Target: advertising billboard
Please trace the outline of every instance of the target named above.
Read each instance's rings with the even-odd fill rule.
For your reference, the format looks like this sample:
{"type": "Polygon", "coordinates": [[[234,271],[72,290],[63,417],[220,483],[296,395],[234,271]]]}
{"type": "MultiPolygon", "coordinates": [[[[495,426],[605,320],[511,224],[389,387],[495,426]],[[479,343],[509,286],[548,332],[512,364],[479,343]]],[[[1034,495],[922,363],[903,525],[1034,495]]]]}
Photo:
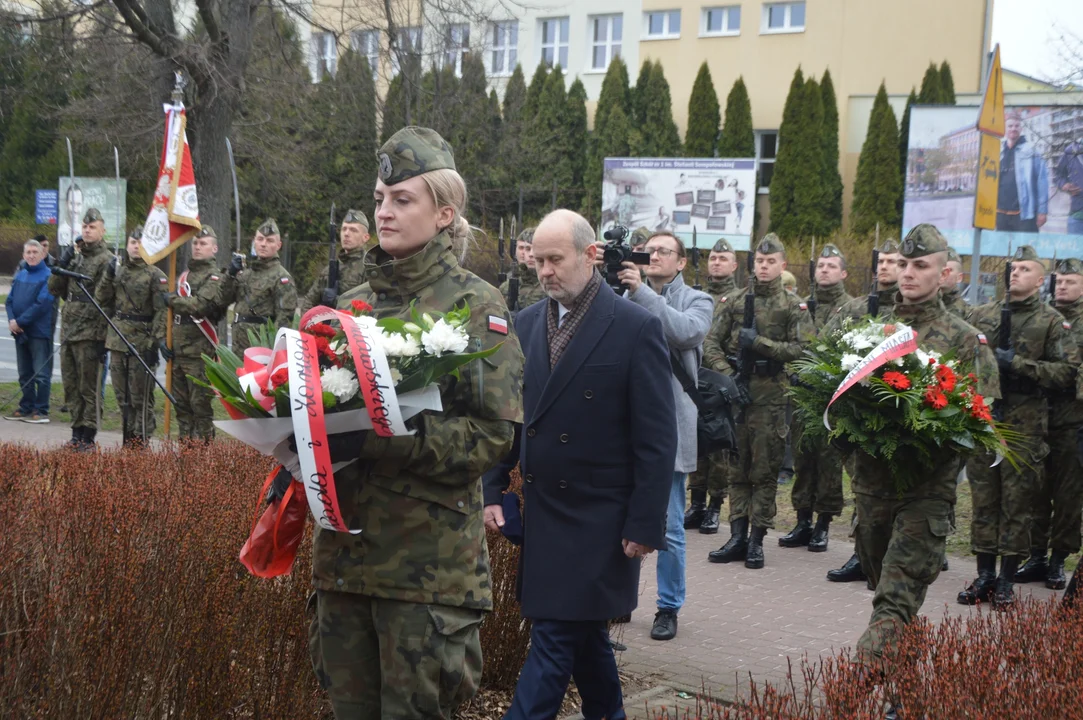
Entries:
{"type": "Polygon", "coordinates": [[[59,216],[57,220],[58,244],[62,246],[70,245],[75,237],[81,233],[81,223],[85,211],[90,208],[96,208],[101,212],[105,227],[105,243],[112,247],[118,239],[121,245],[125,243],[127,231],[124,227],[126,215],[126,178],[120,178],[119,194],[115,178],[75,177],[73,189],[69,177],[63,175],[59,180],[59,216]],[[69,222],[69,212],[75,226],[74,237],[69,222]]]}

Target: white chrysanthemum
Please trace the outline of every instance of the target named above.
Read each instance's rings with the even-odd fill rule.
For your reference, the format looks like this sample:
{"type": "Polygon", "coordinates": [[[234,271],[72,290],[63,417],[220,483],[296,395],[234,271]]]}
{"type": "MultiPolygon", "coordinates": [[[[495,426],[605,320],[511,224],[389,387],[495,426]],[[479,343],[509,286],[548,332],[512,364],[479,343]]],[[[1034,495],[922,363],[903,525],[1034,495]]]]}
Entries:
{"type": "Polygon", "coordinates": [[[862,360],[861,356],[854,354],[844,354],[841,358],[840,363],[842,370],[848,372],[854,368],[862,360]]]}
{"type": "Polygon", "coordinates": [[[340,403],[345,402],[353,398],[359,392],[359,383],[353,371],[338,367],[331,367],[321,374],[322,389],[333,394],[340,403]]]}
{"type": "Polygon", "coordinates": [[[461,353],[467,348],[469,339],[466,333],[460,328],[454,328],[442,319],[434,323],[431,329],[422,333],[421,340],[426,352],[438,357],[446,353],[461,353]]]}
{"type": "Polygon", "coordinates": [[[922,365],[926,365],[930,364],[930,360],[934,360],[939,364],[940,356],[934,352],[930,353],[918,348],[915,352],[917,358],[922,365]]]}
{"type": "Polygon", "coordinates": [[[420,354],[421,350],[421,346],[416,337],[409,334],[391,333],[381,330],[380,332],[381,344],[386,355],[390,357],[414,357],[420,354]]]}

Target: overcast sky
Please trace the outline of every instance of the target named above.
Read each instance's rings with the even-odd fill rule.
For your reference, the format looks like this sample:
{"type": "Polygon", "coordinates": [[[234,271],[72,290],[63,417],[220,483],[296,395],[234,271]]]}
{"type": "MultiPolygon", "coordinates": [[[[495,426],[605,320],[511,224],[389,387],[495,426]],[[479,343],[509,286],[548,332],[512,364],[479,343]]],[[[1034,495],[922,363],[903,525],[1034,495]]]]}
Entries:
{"type": "MultiPolygon", "coordinates": [[[[991,37],[993,45],[1001,44],[1002,66],[1044,80],[1060,80],[1072,72],[1063,56],[1067,49],[1065,43],[1083,54],[1083,0],[994,0],[994,13],[991,37]],[[1075,34],[1075,41],[1067,34],[1075,34]],[[1066,41],[1061,39],[1067,35],[1066,41]]],[[[1083,63],[1083,56],[1079,56],[1075,63],[1077,67],[1083,63]]]]}

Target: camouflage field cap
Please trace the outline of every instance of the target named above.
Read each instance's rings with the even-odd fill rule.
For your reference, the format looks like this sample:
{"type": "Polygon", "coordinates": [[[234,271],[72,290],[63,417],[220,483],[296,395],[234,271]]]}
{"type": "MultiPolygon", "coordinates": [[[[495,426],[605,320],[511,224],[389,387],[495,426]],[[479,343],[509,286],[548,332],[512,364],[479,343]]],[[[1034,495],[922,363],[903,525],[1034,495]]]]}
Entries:
{"type": "Polygon", "coordinates": [[[439,169],[456,169],[453,150],[437,132],[429,128],[410,126],[400,130],[390,137],[377,152],[379,178],[387,185],[394,185],[416,176],[439,169]]]}
{"type": "Polygon", "coordinates": [[[369,223],[367,218],[363,212],[353,209],[349,209],[343,218],[341,223],[350,223],[363,225],[367,231],[369,228],[369,223]]]}
{"type": "Polygon", "coordinates": [[[956,262],[961,264],[962,260],[957,251],[953,248],[949,247],[947,251],[947,258],[949,262],[956,262]]]}
{"type": "Polygon", "coordinates": [[[89,224],[95,222],[104,222],[103,216],[97,208],[89,208],[84,215],[82,222],[85,224],[89,224]]]}
{"type": "Polygon", "coordinates": [[[822,258],[827,258],[838,257],[845,260],[845,257],[839,248],[833,244],[829,243],[824,245],[819,256],[822,258]]]}
{"type": "Polygon", "coordinates": [[[900,252],[900,245],[895,239],[888,239],[881,243],[878,249],[881,254],[896,254],[900,252]]]}
{"type": "Polygon", "coordinates": [[[215,231],[213,227],[208,224],[202,224],[201,228],[195,237],[203,238],[201,237],[208,237],[213,238],[217,241],[217,236],[215,231]]]}
{"type": "Polygon", "coordinates": [[[266,236],[264,237],[277,236],[280,234],[278,225],[274,218],[268,218],[257,228],[257,233],[266,236]]]}
{"type": "Polygon", "coordinates": [[[630,243],[634,247],[644,245],[651,235],[651,231],[645,227],[637,227],[632,233],[630,243]]]}
{"type": "Polygon", "coordinates": [[[711,249],[711,252],[724,253],[733,253],[735,252],[730,244],[724,239],[719,239],[711,249]]]}
{"type": "Polygon", "coordinates": [[[143,225],[137,225],[128,235],[128,237],[133,238],[137,240],[141,240],[143,235],[144,229],[143,225]]]}
{"type": "Polygon", "coordinates": [[[946,252],[949,248],[947,241],[936,227],[927,223],[923,223],[916,226],[908,233],[901,246],[896,252],[901,252],[902,256],[908,258],[922,257],[940,252],[946,252]]]}
{"type": "Polygon", "coordinates": [[[1060,275],[1067,275],[1072,274],[1083,275],[1083,261],[1073,258],[1065,258],[1057,262],[1055,272],[1060,275]]]}
{"type": "Polygon", "coordinates": [[[1032,261],[1042,263],[1042,261],[1033,247],[1029,245],[1020,245],[1015,251],[1012,257],[1012,261],[1032,261]]]}
{"type": "Polygon", "coordinates": [[[527,245],[532,245],[534,237],[535,228],[525,228],[516,239],[516,242],[527,245]]]}
{"type": "Polygon", "coordinates": [[[768,233],[759,243],[756,247],[754,252],[765,255],[785,252],[785,248],[783,243],[775,233],[768,233]]]}

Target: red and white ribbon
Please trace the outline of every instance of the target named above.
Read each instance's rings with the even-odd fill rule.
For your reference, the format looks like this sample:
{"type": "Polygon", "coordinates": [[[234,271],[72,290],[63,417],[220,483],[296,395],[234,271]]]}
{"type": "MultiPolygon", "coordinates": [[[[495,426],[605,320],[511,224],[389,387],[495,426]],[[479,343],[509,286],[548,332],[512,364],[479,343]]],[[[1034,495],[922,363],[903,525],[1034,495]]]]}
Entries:
{"type": "Polygon", "coordinates": [[[271,377],[274,373],[287,366],[286,350],[282,349],[277,349],[273,352],[265,347],[250,347],[244,351],[243,362],[243,368],[244,374],[240,374],[238,379],[242,389],[250,391],[253,397],[261,408],[276,416],[275,403],[271,377]]]}
{"type": "Polygon", "coordinates": [[[846,376],[835,391],[824,412],[823,421],[826,428],[832,430],[828,419],[828,412],[832,404],[845,392],[888,362],[918,350],[917,335],[912,328],[906,327],[884,340],[859,362],[846,376]]]}

